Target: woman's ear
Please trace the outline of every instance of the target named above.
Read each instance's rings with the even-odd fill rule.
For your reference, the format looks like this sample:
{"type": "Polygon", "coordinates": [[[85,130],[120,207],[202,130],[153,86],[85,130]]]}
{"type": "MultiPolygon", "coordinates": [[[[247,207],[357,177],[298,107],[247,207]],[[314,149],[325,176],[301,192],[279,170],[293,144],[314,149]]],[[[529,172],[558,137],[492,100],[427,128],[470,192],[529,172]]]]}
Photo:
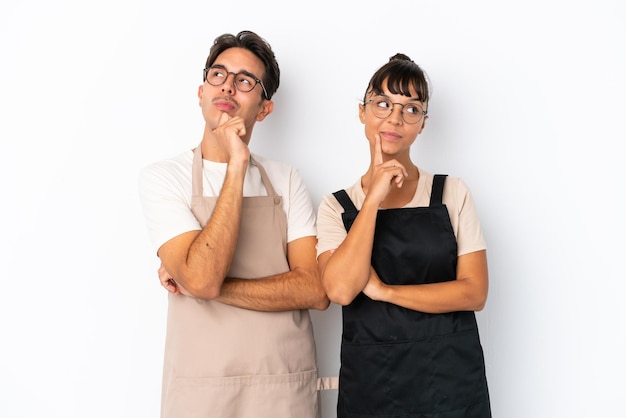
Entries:
{"type": "Polygon", "coordinates": [[[424,115],[423,119],[421,123],[421,126],[419,130],[418,135],[421,134],[425,126],[426,122],[428,118],[428,115],[424,115]]]}
{"type": "Polygon", "coordinates": [[[361,123],[365,124],[365,104],[361,104],[360,102],[359,107],[359,118],[361,122],[361,123]]]}

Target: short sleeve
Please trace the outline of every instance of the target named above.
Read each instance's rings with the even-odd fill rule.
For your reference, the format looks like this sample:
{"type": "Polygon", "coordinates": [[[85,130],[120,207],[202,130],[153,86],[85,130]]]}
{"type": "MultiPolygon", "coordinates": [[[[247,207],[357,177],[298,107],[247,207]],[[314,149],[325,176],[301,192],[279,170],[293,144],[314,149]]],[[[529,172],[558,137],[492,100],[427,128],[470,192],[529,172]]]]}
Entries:
{"type": "Polygon", "coordinates": [[[458,250],[457,255],[461,255],[477,251],[486,249],[486,244],[483,235],[476,206],[469,189],[465,183],[459,178],[450,177],[446,181],[446,185],[444,189],[443,203],[446,204],[457,241],[458,250]]]}
{"type": "Polygon", "coordinates": [[[318,208],[317,223],[317,233],[318,237],[317,250],[317,257],[324,252],[338,248],[347,235],[342,218],[343,208],[332,194],[324,195],[318,208]]]}
{"type": "Polygon", "coordinates": [[[181,234],[189,231],[202,229],[200,224],[191,211],[191,207],[189,187],[181,176],[180,170],[173,164],[163,162],[151,165],[141,170],[139,177],[139,195],[150,238],[156,253],[164,243],[181,234]]]}

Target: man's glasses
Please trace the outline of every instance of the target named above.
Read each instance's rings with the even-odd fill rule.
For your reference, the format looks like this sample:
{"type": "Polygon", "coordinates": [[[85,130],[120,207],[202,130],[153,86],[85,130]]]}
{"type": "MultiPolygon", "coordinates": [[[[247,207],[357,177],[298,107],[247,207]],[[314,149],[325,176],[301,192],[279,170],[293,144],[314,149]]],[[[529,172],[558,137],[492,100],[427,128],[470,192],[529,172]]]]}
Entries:
{"type": "Polygon", "coordinates": [[[261,80],[256,77],[252,74],[244,71],[237,73],[230,72],[221,66],[212,66],[203,70],[203,79],[213,86],[219,86],[225,83],[229,75],[233,75],[234,85],[237,90],[241,92],[250,92],[255,88],[257,84],[260,84],[263,90],[264,97],[269,100],[267,92],[261,80]]]}
{"type": "Polygon", "coordinates": [[[398,103],[392,102],[389,98],[382,96],[378,96],[365,102],[364,104],[372,104],[371,108],[373,115],[381,119],[384,119],[391,115],[395,105],[399,105],[402,107],[401,112],[403,120],[408,124],[415,124],[420,122],[427,113],[427,111],[423,110],[422,104],[418,102],[398,103]]]}

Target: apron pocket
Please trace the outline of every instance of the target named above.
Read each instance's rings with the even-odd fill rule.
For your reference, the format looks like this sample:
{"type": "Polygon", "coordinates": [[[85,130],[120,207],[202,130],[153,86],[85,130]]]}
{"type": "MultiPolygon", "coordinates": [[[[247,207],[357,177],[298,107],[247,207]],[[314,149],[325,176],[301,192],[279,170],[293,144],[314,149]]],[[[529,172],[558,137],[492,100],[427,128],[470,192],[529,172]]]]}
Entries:
{"type": "Polygon", "coordinates": [[[454,334],[432,337],[414,341],[407,341],[392,343],[360,344],[343,344],[342,349],[342,362],[339,387],[339,401],[341,409],[354,413],[367,414],[396,415],[422,413],[441,413],[455,411],[474,404],[488,396],[481,349],[476,330],[454,334]]]}
{"type": "Polygon", "coordinates": [[[211,417],[228,418],[246,418],[250,417],[261,418],[317,418],[318,411],[317,370],[281,375],[257,375],[209,378],[176,378],[164,397],[163,406],[163,418],[207,418],[211,417]]]}

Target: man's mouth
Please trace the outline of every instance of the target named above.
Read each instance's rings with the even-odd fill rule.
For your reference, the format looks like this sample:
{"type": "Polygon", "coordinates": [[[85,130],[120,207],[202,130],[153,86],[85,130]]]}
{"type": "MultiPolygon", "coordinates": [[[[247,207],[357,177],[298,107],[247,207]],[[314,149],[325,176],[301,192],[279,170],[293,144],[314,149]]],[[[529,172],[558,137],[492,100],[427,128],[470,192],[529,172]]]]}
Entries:
{"type": "Polygon", "coordinates": [[[218,99],[214,101],[215,106],[219,109],[219,110],[227,112],[234,110],[237,106],[236,105],[233,101],[229,100],[222,99],[218,99]]]}

